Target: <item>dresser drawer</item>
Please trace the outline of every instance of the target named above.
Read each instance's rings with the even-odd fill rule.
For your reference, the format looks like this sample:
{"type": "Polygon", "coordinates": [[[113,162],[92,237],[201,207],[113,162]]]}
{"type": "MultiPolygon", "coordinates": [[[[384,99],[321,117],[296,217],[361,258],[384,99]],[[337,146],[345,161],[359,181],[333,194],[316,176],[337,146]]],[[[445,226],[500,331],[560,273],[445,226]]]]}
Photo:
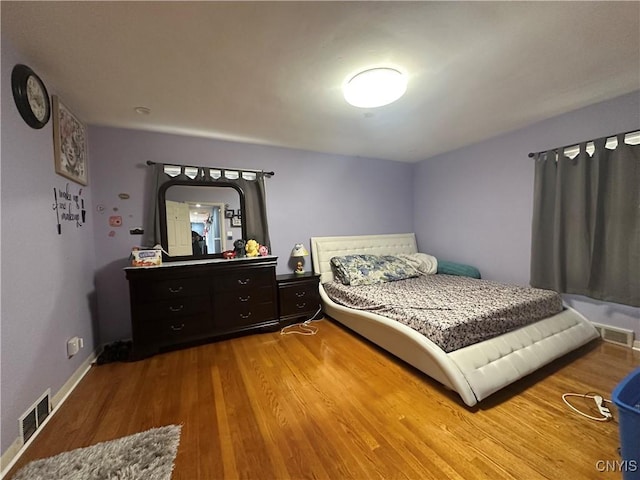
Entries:
{"type": "Polygon", "coordinates": [[[202,295],[208,295],[209,286],[205,278],[195,277],[185,277],[183,278],[172,278],[148,283],[136,282],[135,288],[140,300],[145,301],[154,301],[158,299],[164,299],[202,295]]]}
{"type": "Polygon", "coordinates": [[[281,287],[279,288],[280,301],[285,304],[292,304],[302,302],[306,302],[309,304],[319,304],[320,300],[319,291],[317,283],[304,283],[304,284],[281,287]]]}
{"type": "Polygon", "coordinates": [[[273,268],[261,268],[255,269],[232,270],[217,279],[216,286],[218,291],[227,291],[232,290],[235,292],[243,292],[252,290],[258,287],[275,286],[275,277],[273,268]]]}
{"type": "Polygon", "coordinates": [[[225,309],[232,308],[236,306],[241,307],[245,305],[253,305],[266,302],[273,302],[273,289],[269,287],[256,288],[239,291],[237,290],[220,292],[215,295],[214,304],[225,309]]]}
{"type": "Polygon", "coordinates": [[[138,342],[143,344],[148,343],[167,346],[181,343],[206,337],[210,334],[211,328],[209,319],[202,315],[196,315],[194,316],[185,316],[173,319],[161,319],[154,322],[147,322],[138,324],[134,330],[134,343],[138,342]]]}
{"type": "Polygon", "coordinates": [[[147,322],[165,318],[178,318],[198,314],[207,314],[210,310],[210,297],[201,295],[190,297],[178,297],[167,300],[159,300],[149,303],[137,306],[139,316],[139,320],[147,322]]]}
{"type": "Polygon", "coordinates": [[[277,305],[273,302],[265,302],[261,303],[233,304],[224,304],[216,305],[214,309],[214,315],[216,327],[220,326],[223,328],[244,326],[268,321],[277,319],[277,305]]]}
{"type": "Polygon", "coordinates": [[[295,315],[312,314],[316,312],[320,306],[319,297],[314,298],[311,294],[302,299],[294,299],[280,304],[280,316],[283,317],[291,315],[295,315]]]}

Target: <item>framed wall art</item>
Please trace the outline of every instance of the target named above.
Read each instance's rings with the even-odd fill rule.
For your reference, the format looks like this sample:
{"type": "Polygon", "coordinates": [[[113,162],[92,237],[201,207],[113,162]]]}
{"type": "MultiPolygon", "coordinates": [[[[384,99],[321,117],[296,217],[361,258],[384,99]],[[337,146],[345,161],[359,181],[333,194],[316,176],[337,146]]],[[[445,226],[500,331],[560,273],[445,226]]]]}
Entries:
{"type": "Polygon", "coordinates": [[[87,185],[88,181],[87,176],[87,155],[86,128],[68,108],[54,94],[53,99],[53,119],[54,153],[55,169],[56,173],[82,185],[87,185]]]}
{"type": "Polygon", "coordinates": [[[242,221],[240,217],[234,216],[231,220],[231,226],[234,227],[241,227],[242,225],[242,221]]]}

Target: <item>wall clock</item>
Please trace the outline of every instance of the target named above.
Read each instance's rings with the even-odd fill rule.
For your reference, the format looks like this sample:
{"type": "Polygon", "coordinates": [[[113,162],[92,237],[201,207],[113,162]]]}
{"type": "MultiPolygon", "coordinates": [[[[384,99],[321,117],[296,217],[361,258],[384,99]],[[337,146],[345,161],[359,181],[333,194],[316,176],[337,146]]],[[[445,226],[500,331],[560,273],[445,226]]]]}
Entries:
{"type": "Polygon", "coordinates": [[[51,106],[49,96],[45,86],[41,79],[26,65],[18,64],[14,66],[12,73],[12,89],[15,103],[20,114],[27,124],[35,129],[40,129],[49,121],[51,112],[51,106]]]}

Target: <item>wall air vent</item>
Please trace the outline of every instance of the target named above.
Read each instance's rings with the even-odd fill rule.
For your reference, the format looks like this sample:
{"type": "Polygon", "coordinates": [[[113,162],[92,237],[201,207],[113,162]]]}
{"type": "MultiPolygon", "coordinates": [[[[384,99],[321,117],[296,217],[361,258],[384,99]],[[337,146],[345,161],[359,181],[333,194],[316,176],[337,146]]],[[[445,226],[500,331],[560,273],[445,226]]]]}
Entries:
{"type": "Polygon", "coordinates": [[[632,348],[634,343],[634,332],[630,330],[594,323],[594,325],[600,334],[601,338],[605,341],[616,344],[632,348]]]}
{"type": "Polygon", "coordinates": [[[35,432],[37,428],[36,410],[32,409],[22,416],[19,421],[20,425],[21,436],[23,444],[27,442],[35,432]]]}
{"type": "Polygon", "coordinates": [[[23,444],[27,442],[50,414],[51,410],[50,393],[50,389],[46,389],[48,390],[22,415],[19,419],[20,434],[23,444]]]}

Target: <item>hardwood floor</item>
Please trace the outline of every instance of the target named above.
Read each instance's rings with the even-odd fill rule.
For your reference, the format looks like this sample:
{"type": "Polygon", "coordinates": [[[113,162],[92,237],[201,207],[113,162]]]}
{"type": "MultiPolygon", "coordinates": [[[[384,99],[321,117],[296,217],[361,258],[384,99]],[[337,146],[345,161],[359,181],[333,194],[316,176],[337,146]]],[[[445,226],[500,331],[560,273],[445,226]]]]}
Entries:
{"type": "Polygon", "coordinates": [[[169,424],[183,425],[173,480],[325,478],[330,479],[453,479],[620,478],[620,472],[600,472],[597,462],[619,460],[617,422],[601,423],[583,418],[566,408],[560,396],[566,392],[598,392],[608,399],[614,386],[640,362],[640,352],[596,341],[490,397],[475,408],[469,410],[454,393],[329,320],[321,320],[315,336],[281,335],[277,332],[253,335],[163,354],[136,363],[116,363],[93,367],[17,463],[12,473],[28,461],[169,424]]]}

